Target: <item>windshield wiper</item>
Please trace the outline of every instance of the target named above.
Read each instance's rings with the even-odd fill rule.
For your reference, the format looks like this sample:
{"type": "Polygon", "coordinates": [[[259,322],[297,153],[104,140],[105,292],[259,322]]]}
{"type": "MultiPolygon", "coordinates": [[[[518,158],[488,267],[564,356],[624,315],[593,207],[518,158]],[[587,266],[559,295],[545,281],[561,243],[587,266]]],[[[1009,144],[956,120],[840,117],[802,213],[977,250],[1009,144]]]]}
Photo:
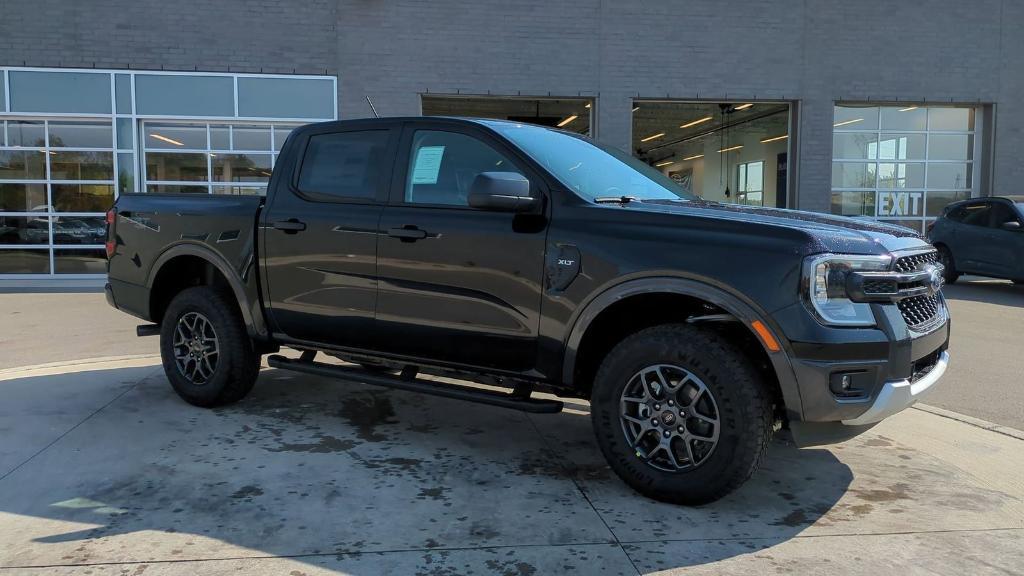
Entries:
{"type": "Polygon", "coordinates": [[[627,196],[623,195],[618,197],[598,197],[593,200],[596,203],[614,203],[627,204],[633,202],[641,202],[638,198],[634,196],[627,196]]]}

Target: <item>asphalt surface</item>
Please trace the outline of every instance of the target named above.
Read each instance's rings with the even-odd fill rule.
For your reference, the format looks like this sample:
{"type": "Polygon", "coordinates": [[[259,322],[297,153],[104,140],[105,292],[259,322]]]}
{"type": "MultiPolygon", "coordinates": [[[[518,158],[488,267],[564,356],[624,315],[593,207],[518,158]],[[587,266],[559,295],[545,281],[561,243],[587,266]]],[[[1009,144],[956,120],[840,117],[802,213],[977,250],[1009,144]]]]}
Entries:
{"type": "MultiPolygon", "coordinates": [[[[944,288],[953,319],[950,367],[945,377],[924,401],[929,404],[1001,425],[1024,430],[1024,287],[1005,281],[964,277],[957,284],[944,288]]],[[[0,369],[79,359],[158,353],[157,337],[137,338],[133,329],[142,321],[112,309],[106,303],[102,293],[0,293],[0,365],[0,369]]]]}

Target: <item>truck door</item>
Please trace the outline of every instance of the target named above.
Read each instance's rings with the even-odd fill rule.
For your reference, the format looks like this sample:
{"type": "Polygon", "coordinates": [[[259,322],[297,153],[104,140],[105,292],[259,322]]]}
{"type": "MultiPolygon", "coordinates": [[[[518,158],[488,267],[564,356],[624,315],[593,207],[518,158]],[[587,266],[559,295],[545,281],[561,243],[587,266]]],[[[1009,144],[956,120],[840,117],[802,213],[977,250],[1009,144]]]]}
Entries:
{"type": "Polygon", "coordinates": [[[385,209],[381,224],[377,318],[384,351],[475,366],[522,372],[533,368],[537,351],[546,227],[544,215],[489,211],[469,207],[467,198],[472,181],[482,172],[518,172],[531,180],[531,194],[541,195],[540,179],[507,146],[485,130],[468,125],[416,122],[404,128],[392,185],[390,204],[385,209]]]}
{"type": "Polygon", "coordinates": [[[293,146],[291,157],[281,159],[282,163],[291,162],[291,172],[277,175],[273,194],[263,215],[264,294],[269,306],[268,314],[277,334],[288,339],[355,348],[372,348],[374,344],[374,318],[377,288],[377,230],[384,205],[399,132],[396,123],[373,123],[340,130],[329,126],[303,135],[293,146]]]}

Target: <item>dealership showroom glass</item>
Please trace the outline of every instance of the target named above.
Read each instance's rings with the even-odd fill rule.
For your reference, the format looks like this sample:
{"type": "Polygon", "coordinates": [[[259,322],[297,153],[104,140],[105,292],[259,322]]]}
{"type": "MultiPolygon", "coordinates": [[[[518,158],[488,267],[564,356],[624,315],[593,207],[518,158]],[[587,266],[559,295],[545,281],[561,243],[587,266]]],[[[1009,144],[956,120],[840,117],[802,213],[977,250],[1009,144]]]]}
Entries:
{"type": "MultiPolygon", "coordinates": [[[[231,18],[235,29],[257,28],[272,17],[277,29],[262,42],[220,29],[221,16],[190,20],[186,30],[138,5],[128,14],[106,4],[88,15],[93,37],[58,33],[83,15],[71,10],[53,17],[31,2],[16,3],[0,30],[9,44],[0,53],[0,282],[98,280],[105,273],[103,214],[121,192],[264,194],[278,152],[291,129],[304,123],[371,116],[443,115],[499,118],[559,127],[627,150],[704,199],[756,206],[794,208],[897,223],[923,233],[948,203],[971,197],[1018,193],[1024,168],[1015,153],[1024,148],[1024,113],[1011,99],[1024,85],[1024,72],[1019,65],[1022,8],[1011,5],[991,14],[948,0],[933,18],[918,22],[914,40],[885,32],[892,15],[832,5],[791,18],[754,14],[744,27],[728,14],[699,13],[702,24],[673,30],[668,16],[675,1],[646,11],[603,3],[585,18],[563,18],[558,31],[505,5],[485,3],[457,17],[443,6],[380,6],[340,2],[255,9],[234,1],[208,8],[231,18]],[[484,36],[469,33],[477,13],[516,31],[484,36]],[[945,31],[970,16],[972,34],[952,37],[945,31]],[[123,34],[127,21],[150,22],[148,34],[123,34]]],[[[566,3],[545,5],[553,19],[569,9],[566,3]]]]}

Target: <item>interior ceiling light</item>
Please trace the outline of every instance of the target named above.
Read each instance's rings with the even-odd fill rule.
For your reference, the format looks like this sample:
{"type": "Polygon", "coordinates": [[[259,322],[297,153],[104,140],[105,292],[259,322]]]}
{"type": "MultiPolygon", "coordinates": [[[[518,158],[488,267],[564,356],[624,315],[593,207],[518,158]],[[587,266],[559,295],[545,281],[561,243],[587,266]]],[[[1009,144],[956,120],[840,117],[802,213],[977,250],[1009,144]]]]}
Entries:
{"type": "Polygon", "coordinates": [[[180,146],[184,146],[183,143],[156,133],[151,133],[150,136],[156,139],[175,145],[180,146]]]}
{"type": "Polygon", "coordinates": [[[669,165],[675,162],[672,160],[667,160],[654,164],[655,167],[660,167],[669,165]]]}
{"type": "Polygon", "coordinates": [[[744,147],[743,145],[738,145],[734,146],[721,149],[717,152],[722,153],[723,153],[731,151],[738,150],[744,147]]]}
{"type": "Polygon", "coordinates": [[[695,126],[711,120],[714,118],[711,116],[708,116],[701,118],[682,125],[681,124],[680,128],[687,128],[695,126]]]}
{"type": "Polygon", "coordinates": [[[788,138],[788,134],[784,134],[779,136],[763,139],[759,141],[762,143],[768,143],[781,140],[786,139],[788,138]]]}
{"type": "Polygon", "coordinates": [[[698,159],[704,157],[704,155],[702,154],[697,154],[699,155],[695,155],[683,158],[683,161],[686,161],[698,159]]]}
{"type": "Polygon", "coordinates": [[[653,140],[664,136],[666,134],[663,132],[655,134],[654,134],[645,138],[640,139],[641,142],[645,142],[653,140]]]}
{"type": "Polygon", "coordinates": [[[834,127],[838,127],[855,123],[860,122],[864,120],[863,118],[856,118],[858,119],[854,119],[840,122],[834,124],[834,127]]]}
{"type": "Polygon", "coordinates": [[[911,106],[901,109],[897,110],[900,112],[905,112],[915,110],[919,108],[918,106],[911,106]]]}
{"type": "Polygon", "coordinates": [[[557,127],[563,127],[578,118],[578,117],[579,116],[574,114],[570,116],[561,121],[557,124],[557,127]]]}
{"type": "Polygon", "coordinates": [[[735,111],[744,110],[753,106],[753,103],[746,103],[737,106],[733,109],[737,110],[735,111]]]}
{"type": "Polygon", "coordinates": [[[639,106],[636,106],[632,108],[632,112],[635,112],[639,110],[639,106]]]}

